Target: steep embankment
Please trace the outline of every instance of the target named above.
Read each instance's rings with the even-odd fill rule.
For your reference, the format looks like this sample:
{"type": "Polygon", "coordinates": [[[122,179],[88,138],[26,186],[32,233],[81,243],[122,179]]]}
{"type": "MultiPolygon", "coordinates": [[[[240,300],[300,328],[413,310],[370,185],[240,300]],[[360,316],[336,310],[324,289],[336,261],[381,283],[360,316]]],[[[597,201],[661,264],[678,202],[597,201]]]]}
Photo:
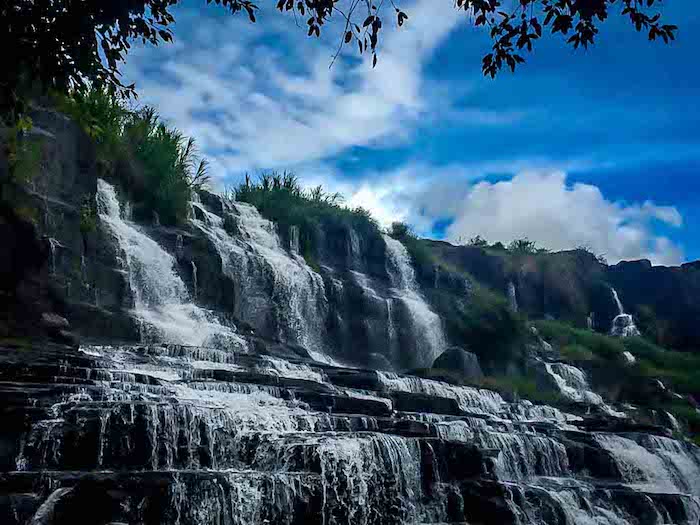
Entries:
{"type": "Polygon", "coordinates": [[[578,252],[519,257],[406,237],[401,240],[383,235],[362,213],[314,210],[313,221],[299,209],[275,220],[272,206],[258,208],[203,192],[193,198],[190,217],[176,228],[133,221],[128,196],[119,183],[134,178],[114,170],[109,181],[100,179],[87,137],[59,114],[39,112],[33,133],[43,139],[42,170],[28,185],[14,188],[33,220],[7,209],[4,230],[17,249],[3,260],[15,271],[3,284],[8,314],[0,350],[0,391],[6,401],[0,419],[0,521],[12,524],[132,523],[161,524],[413,524],[417,523],[548,524],[697,524],[700,517],[700,449],[679,437],[687,420],[678,421],[665,410],[684,398],[654,381],[669,356],[675,359],[671,386],[696,380],[681,373],[689,363],[638,338],[615,339],[554,321],[528,326],[521,315],[558,317],[584,326],[592,311],[601,331],[613,324],[631,328],[624,285],[614,300],[607,269],[578,252]],[[33,325],[66,346],[34,338],[33,325]],[[396,372],[407,371],[450,380],[446,382],[396,372]],[[70,329],[84,338],[79,350],[70,329]],[[463,386],[474,381],[493,389],[463,386]]]}

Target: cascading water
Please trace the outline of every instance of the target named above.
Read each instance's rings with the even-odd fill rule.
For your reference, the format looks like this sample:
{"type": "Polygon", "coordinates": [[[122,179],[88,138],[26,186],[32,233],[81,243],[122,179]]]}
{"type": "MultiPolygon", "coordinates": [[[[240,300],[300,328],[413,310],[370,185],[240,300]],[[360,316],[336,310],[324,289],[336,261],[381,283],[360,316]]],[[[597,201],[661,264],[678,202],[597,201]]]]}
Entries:
{"type": "Polygon", "coordinates": [[[386,246],[388,258],[388,272],[393,286],[392,291],[394,298],[402,303],[409,312],[411,319],[411,332],[417,345],[417,356],[418,366],[431,366],[436,357],[445,349],[447,345],[440,317],[432,310],[420,293],[410,255],[404,245],[399,241],[387,235],[383,235],[386,246]]]}
{"type": "Polygon", "coordinates": [[[508,302],[510,309],[514,312],[518,312],[519,307],[518,306],[517,298],[516,287],[513,281],[509,281],[507,285],[507,294],[508,302]]]}
{"type": "Polygon", "coordinates": [[[636,486],[661,492],[677,492],[679,489],[674,482],[672,473],[668,469],[660,456],[653,453],[629,438],[612,434],[600,434],[595,436],[597,443],[604,449],[610,452],[617,466],[624,481],[636,486]]]}
{"type": "Polygon", "coordinates": [[[282,247],[274,224],[263,218],[253,206],[243,203],[230,203],[230,215],[236,222],[237,235],[231,236],[224,228],[224,219],[206,209],[201,203],[193,202],[192,206],[196,209],[195,217],[191,219],[193,225],[205,233],[218,252],[222,262],[223,270],[237,286],[233,307],[234,313],[251,325],[262,328],[271,327],[281,340],[302,345],[318,360],[325,361],[324,323],[327,313],[327,300],[322,277],[311,269],[301,257],[293,251],[289,253],[282,247]]]}
{"type": "Polygon", "coordinates": [[[221,324],[211,312],[198,307],[190,301],[185,285],[176,272],[174,258],[132,223],[122,217],[119,201],[114,187],[100,178],[97,191],[97,208],[101,222],[114,237],[123,256],[123,264],[126,271],[134,303],[133,313],[142,322],[144,339],[199,346],[212,345],[232,345],[237,348],[245,347],[244,341],[232,329],[221,324]]]}
{"type": "Polygon", "coordinates": [[[618,314],[612,321],[611,335],[619,337],[632,337],[641,335],[634,322],[632,315],[625,313],[624,309],[617,292],[614,288],[611,288],[612,295],[618,310],[618,314]]]}
{"type": "Polygon", "coordinates": [[[573,402],[582,403],[593,405],[599,405],[603,404],[602,397],[591,390],[584,372],[574,366],[562,363],[545,363],[545,370],[553,379],[562,395],[573,402]]]}

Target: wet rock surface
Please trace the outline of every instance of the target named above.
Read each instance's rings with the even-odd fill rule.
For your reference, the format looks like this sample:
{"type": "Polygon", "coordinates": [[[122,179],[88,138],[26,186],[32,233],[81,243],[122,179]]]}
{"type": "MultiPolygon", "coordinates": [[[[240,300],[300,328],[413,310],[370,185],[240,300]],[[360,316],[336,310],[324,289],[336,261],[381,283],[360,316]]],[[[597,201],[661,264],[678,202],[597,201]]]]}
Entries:
{"type": "Polygon", "coordinates": [[[662,429],[644,428],[599,415],[597,420],[523,402],[508,403],[494,392],[390,373],[355,369],[235,350],[160,344],[72,348],[48,343],[22,347],[0,347],[0,390],[3,401],[0,425],[0,522],[9,524],[140,523],[146,524],[391,523],[697,524],[700,516],[700,453],[697,447],[667,437],[662,429]]]}

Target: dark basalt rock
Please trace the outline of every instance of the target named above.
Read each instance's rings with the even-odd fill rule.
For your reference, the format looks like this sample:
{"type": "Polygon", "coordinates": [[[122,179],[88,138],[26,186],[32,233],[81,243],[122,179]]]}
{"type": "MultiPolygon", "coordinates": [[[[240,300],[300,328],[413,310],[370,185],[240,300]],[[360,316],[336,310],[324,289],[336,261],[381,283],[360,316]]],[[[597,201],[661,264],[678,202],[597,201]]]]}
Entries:
{"type": "Polygon", "coordinates": [[[468,352],[461,348],[457,347],[451,347],[446,350],[433,362],[433,369],[448,370],[457,374],[467,380],[472,381],[477,381],[483,378],[483,372],[479,364],[478,358],[475,354],[468,352]]]}

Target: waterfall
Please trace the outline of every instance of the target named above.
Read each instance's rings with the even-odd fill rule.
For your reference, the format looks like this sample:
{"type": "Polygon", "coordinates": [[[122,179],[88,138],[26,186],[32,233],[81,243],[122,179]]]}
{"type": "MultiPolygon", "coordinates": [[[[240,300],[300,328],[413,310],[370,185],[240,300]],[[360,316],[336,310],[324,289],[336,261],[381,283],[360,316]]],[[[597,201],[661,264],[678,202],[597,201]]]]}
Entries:
{"type": "Polygon", "coordinates": [[[286,251],[282,246],[274,224],[263,218],[253,206],[243,203],[231,203],[228,212],[236,218],[237,236],[231,236],[224,228],[224,219],[208,210],[199,202],[191,202],[197,212],[190,222],[207,236],[219,254],[224,272],[237,286],[233,309],[234,313],[252,325],[261,328],[268,328],[276,332],[281,340],[304,346],[318,360],[326,361],[324,337],[325,333],[324,321],[327,315],[328,306],[322,277],[308,266],[301,256],[286,251]]]}
{"type": "Polygon", "coordinates": [[[393,286],[392,291],[393,296],[405,306],[411,317],[411,329],[413,337],[417,345],[417,358],[420,366],[430,366],[447,345],[440,317],[432,310],[420,293],[410,255],[404,245],[399,241],[387,235],[383,235],[387,250],[388,259],[387,269],[393,286]]]}
{"type": "Polygon", "coordinates": [[[611,336],[626,337],[640,336],[641,334],[635,324],[632,315],[625,313],[623,306],[617,292],[614,288],[611,288],[612,295],[618,310],[618,315],[612,320],[611,336]]]}
{"type": "Polygon", "coordinates": [[[599,405],[604,404],[601,396],[591,391],[585,373],[580,369],[568,364],[560,363],[545,363],[545,370],[553,379],[562,395],[573,402],[584,403],[592,405],[599,405]]]}
{"type": "Polygon", "coordinates": [[[100,178],[97,191],[97,208],[101,222],[114,237],[123,255],[123,260],[134,302],[133,312],[145,328],[144,338],[191,345],[232,344],[240,348],[245,343],[232,329],[222,325],[211,312],[198,307],[190,301],[185,285],[175,270],[175,259],[135,225],[122,217],[119,201],[114,187],[100,178]]]}
{"type": "Polygon", "coordinates": [[[532,434],[509,433],[486,431],[479,431],[476,435],[476,441],[481,447],[500,450],[496,465],[496,474],[499,479],[505,481],[515,481],[530,478],[534,476],[551,476],[558,477],[566,475],[569,469],[569,462],[566,449],[563,444],[551,438],[532,434]]]}
{"type": "Polygon", "coordinates": [[[291,225],[289,229],[289,248],[291,253],[298,255],[300,250],[299,227],[295,225],[291,225]]]}
{"type": "Polygon", "coordinates": [[[700,496],[700,450],[690,447],[683,442],[664,437],[651,435],[639,436],[639,443],[656,456],[660,457],[665,464],[675,485],[684,492],[700,496]]]}
{"type": "Polygon", "coordinates": [[[469,387],[456,386],[443,382],[415,377],[406,377],[390,372],[377,371],[379,380],[384,390],[390,392],[406,392],[420,394],[425,394],[436,397],[455,399],[459,404],[460,408],[466,411],[497,415],[504,409],[505,402],[501,396],[496,392],[469,387]]]}
{"type": "Polygon", "coordinates": [[[514,312],[518,312],[518,308],[519,309],[517,300],[516,287],[513,281],[509,281],[507,285],[507,296],[510,309],[514,312]]]}
{"type": "Polygon", "coordinates": [[[192,282],[193,284],[193,292],[195,299],[198,295],[198,269],[195,262],[191,261],[192,282]]]}
{"type": "Polygon", "coordinates": [[[595,316],[594,312],[590,312],[586,319],[587,325],[587,329],[591,331],[595,331],[595,316]]]}
{"type": "Polygon", "coordinates": [[[599,446],[611,453],[613,459],[620,472],[623,481],[627,482],[634,486],[662,492],[678,492],[680,488],[674,483],[673,476],[661,456],[651,452],[631,439],[613,434],[597,434],[595,439],[599,446]]]}

